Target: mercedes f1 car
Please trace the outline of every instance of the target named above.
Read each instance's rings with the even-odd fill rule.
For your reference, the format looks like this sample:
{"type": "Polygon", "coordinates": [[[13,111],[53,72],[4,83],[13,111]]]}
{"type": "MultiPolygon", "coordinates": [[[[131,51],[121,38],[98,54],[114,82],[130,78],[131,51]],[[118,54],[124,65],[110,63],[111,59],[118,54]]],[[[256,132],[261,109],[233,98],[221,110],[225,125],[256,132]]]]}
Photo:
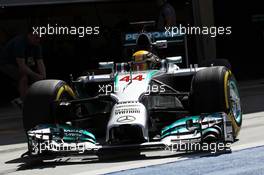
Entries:
{"type": "Polygon", "coordinates": [[[103,62],[99,63],[102,72],[108,68],[112,71],[108,73],[91,73],[71,80],[68,84],[60,80],[44,80],[34,83],[30,88],[24,102],[23,121],[28,140],[28,149],[31,155],[40,155],[46,153],[96,153],[101,150],[107,149],[128,147],[138,149],[152,147],[164,147],[181,141],[187,143],[224,142],[234,142],[239,132],[242,122],[242,114],[238,87],[234,76],[229,69],[222,66],[180,68],[176,65],[181,62],[182,57],[170,57],[162,59],[147,50],[141,50],[134,53],[132,61],[123,63],[103,62]]]}

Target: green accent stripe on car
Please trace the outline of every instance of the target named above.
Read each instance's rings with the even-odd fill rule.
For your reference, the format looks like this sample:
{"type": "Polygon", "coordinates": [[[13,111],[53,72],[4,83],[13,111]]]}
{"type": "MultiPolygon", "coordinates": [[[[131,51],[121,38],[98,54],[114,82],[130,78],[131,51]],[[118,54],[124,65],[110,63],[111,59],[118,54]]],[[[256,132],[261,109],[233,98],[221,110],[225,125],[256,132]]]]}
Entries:
{"type": "Polygon", "coordinates": [[[180,126],[182,127],[173,128],[173,130],[166,132],[163,133],[161,137],[162,138],[167,137],[165,136],[176,134],[185,133],[189,133],[190,131],[184,126],[180,126]]]}
{"type": "Polygon", "coordinates": [[[190,132],[186,127],[186,121],[188,120],[192,120],[195,126],[199,121],[200,120],[200,116],[191,116],[189,117],[183,118],[178,120],[170,125],[162,129],[161,134],[161,138],[163,138],[169,135],[173,135],[174,133],[174,135],[178,133],[180,134],[183,133],[190,133],[190,132]]]}
{"type": "Polygon", "coordinates": [[[95,136],[91,133],[86,130],[82,130],[82,132],[85,136],[86,135],[90,137],[94,140],[95,140],[95,136]]]}
{"type": "Polygon", "coordinates": [[[114,85],[117,86],[118,80],[118,73],[116,73],[114,77],[114,85]]]}
{"type": "MultiPolygon", "coordinates": [[[[95,144],[96,143],[95,140],[89,138],[81,137],[77,139],[79,140],[77,141],[81,142],[87,141],[95,144]]],[[[63,140],[67,142],[68,141],[76,142],[77,140],[76,137],[73,137],[65,136],[64,135],[63,140]]]]}
{"type": "Polygon", "coordinates": [[[157,70],[153,70],[149,71],[149,72],[147,76],[147,80],[149,80],[159,71],[157,70]]]}
{"type": "Polygon", "coordinates": [[[200,116],[192,116],[184,118],[178,120],[170,125],[162,129],[162,133],[167,132],[165,131],[170,130],[181,125],[185,125],[187,120],[191,120],[192,118],[193,122],[194,123],[195,123],[199,121],[200,120],[200,116]]]}

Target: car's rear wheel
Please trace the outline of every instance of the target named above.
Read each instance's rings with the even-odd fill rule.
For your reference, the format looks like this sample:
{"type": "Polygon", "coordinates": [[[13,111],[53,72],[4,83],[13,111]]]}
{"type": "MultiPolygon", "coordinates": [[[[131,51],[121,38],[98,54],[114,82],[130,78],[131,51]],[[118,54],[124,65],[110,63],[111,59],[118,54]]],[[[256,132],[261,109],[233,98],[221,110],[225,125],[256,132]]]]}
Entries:
{"type": "MultiPolygon", "coordinates": [[[[59,80],[43,80],[35,83],[30,87],[28,92],[24,101],[23,112],[23,123],[25,131],[27,131],[31,129],[37,125],[42,124],[55,123],[61,121],[59,120],[61,119],[56,116],[56,107],[55,103],[56,101],[65,100],[70,100],[75,98],[75,95],[71,88],[63,81],[59,80]]],[[[62,117],[64,116],[60,116],[58,117],[62,117]]]]}
{"type": "Polygon", "coordinates": [[[190,95],[191,110],[193,114],[209,113],[218,112],[225,112],[231,120],[234,131],[234,137],[236,137],[240,129],[242,122],[242,113],[237,83],[233,75],[230,70],[225,67],[220,66],[218,67],[209,67],[205,69],[198,71],[194,76],[192,81],[192,85],[190,95]]]}

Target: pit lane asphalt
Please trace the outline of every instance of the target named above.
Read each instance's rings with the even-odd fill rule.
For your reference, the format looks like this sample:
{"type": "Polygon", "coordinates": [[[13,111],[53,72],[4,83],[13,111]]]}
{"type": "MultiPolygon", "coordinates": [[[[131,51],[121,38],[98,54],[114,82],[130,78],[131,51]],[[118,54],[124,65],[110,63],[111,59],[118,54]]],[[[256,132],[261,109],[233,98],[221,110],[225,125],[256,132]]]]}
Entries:
{"type": "Polygon", "coordinates": [[[154,166],[152,166],[130,170],[123,171],[109,174],[114,175],[142,175],[149,174],[153,175],[168,174],[175,175],[173,174],[182,175],[194,175],[192,174],[198,175],[202,174],[211,175],[221,175],[226,174],[233,175],[237,174],[250,175],[254,174],[255,175],[262,175],[264,172],[264,146],[261,147],[251,148],[239,151],[236,151],[231,154],[225,154],[214,156],[208,156],[196,158],[189,159],[184,161],[181,161],[154,166]]]}
{"type": "MultiPolygon", "coordinates": [[[[264,145],[264,89],[263,81],[241,82],[240,84],[242,103],[244,112],[243,121],[243,125],[237,142],[232,145],[233,154],[210,155],[202,153],[191,154],[189,153],[182,154],[165,151],[143,152],[143,156],[137,157],[114,155],[107,160],[103,161],[99,161],[94,157],[82,157],[69,159],[65,158],[42,162],[38,160],[31,160],[24,158],[20,158],[20,155],[26,151],[25,136],[21,124],[21,115],[18,110],[14,110],[14,108],[8,107],[0,110],[0,175],[7,174],[76,174],[80,175],[87,174],[101,174],[115,172],[143,167],[147,167],[143,174],[149,173],[158,174],[179,174],[181,169],[170,172],[169,169],[175,165],[176,167],[181,165],[183,167],[194,166],[196,169],[189,169],[189,174],[195,174],[210,173],[210,168],[215,167],[221,170],[222,166],[222,173],[227,174],[236,174],[241,172],[248,174],[263,174],[264,172],[259,166],[264,167],[263,163],[263,153],[258,152],[264,150],[262,147],[252,148],[264,145]],[[231,171],[233,167],[229,165],[233,162],[234,167],[239,166],[238,171],[231,171]],[[242,171],[244,169],[250,171],[242,171]],[[196,164],[202,164],[201,166],[196,164]]],[[[126,171],[120,173],[140,174],[142,169],[126,171]]]]}

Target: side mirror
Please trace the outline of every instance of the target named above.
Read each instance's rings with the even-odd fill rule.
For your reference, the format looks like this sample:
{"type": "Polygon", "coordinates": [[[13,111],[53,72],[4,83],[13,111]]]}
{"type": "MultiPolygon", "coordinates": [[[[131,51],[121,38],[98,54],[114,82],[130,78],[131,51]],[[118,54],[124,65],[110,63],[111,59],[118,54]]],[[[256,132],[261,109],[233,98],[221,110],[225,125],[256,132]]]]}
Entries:
{"type": "Polygon", "coordinates": [[[168,43],[167,40],[159,40],[154,43],[153,44],[154,46],[160,49],[164,49],[168,47],[168,43]]]}
{"type": "Polygon", "coordinates": [[[175,57],[168,57],[165,59],[167,64],[166,71],[167,69],[167,73],[176,73],[174,72],[180,69],[176,64],[181,63],[182,63],[182,58],[181,56],[177,56],[175,57]]]}
{"type": "Polygon", "coordinates": [[[114,69],[114,62],[99,62],[99,69],[114,69]]]}
{"type": "Polygon", "coordinates": [[[166,61],[169,65],[169,63],[177,64],[182,63],[182,57],[180,56],[177,56],[173,57],[168,57],[167,56],[166,61]]]}
{"type": "Polygon", "coordinates": [[[99,69],[104,70],[111,70],[111,78],[114,74],[114,62],[112,61],[110,62],[99,62],[99,69]]]}

